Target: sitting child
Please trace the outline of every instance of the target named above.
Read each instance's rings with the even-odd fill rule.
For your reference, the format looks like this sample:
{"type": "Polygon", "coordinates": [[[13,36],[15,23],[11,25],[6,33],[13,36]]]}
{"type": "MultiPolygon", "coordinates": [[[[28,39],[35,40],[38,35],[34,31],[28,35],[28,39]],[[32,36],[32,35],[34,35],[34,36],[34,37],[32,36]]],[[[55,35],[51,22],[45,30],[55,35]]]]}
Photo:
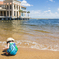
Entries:
{"type": "Polygon", "coordinates": [[[8,38],[7,41],[7,47],[2,50],[6,50],[6,55],[10,55],[8,54],[12,55],[16,55],[16,54],[18,50],[18,49],[15,43],[14,44],[14,39],[12,38],[8,38]]]}

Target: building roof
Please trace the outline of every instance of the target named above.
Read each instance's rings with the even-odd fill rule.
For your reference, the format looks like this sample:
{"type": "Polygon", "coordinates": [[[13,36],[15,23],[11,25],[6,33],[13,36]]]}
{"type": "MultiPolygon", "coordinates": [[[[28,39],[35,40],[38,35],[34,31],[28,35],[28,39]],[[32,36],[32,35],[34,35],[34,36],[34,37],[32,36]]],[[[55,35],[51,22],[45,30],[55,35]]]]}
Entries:
{"type": "Polygon", "coordinates": [[[3,3],[3,1],[0,1],[0,5],[4,4],[3,3]]]}
{"type": "Polygon", "coordinates": [[[22,6],[20,7],[27,8],[23,6],[22,6]]]}

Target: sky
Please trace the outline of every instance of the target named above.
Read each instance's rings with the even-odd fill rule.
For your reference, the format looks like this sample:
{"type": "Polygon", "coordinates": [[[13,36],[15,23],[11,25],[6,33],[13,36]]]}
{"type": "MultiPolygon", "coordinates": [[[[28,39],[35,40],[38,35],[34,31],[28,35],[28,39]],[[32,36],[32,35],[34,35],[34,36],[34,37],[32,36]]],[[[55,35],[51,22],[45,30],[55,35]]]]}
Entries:
{"type": "Polygon", "coordinates": [[[30,11],[30,17],[35,18],[59,18],[59,0],[21,0],[22,2],[22,6],[23,4],[26,8],[27,6],[27,11],[30,11]]]}
{"type": "MultiPolygon", "coordinates": [[[[26,10],[31,12],[29,13],[31,14],[29,14],[31,18],[59,18],[59,0],[19,0],[17,1],[21,1],[22,6],[24,6],[28,8],[26,10]]],[[[0,0],[0,1],[1,1],[2,0],[0,0]]]]}

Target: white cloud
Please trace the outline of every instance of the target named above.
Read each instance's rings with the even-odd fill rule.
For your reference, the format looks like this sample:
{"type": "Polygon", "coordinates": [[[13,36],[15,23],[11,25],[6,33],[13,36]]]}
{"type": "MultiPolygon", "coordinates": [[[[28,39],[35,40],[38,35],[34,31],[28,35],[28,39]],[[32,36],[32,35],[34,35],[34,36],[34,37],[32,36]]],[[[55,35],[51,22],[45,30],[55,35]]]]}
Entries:
{"type": "Polygon", "coordinates": [[[51,12],[51,10],[46,10],[48,11],[44,11],[44,13],[51,12]]]}
{"type": "Polygon", "coordinates": [[[56,1],[50,0],[48,1],[54,2],[56,1]]]}
{"type": "Polygon", "coordinates": [[[21,5],[26,6],[34,6],[29,4],[29,2],[28,4],[26,0],[23,0],[21,3],[21,5]]]}
{"type": "Polygon", "coordinates": [[[58,10],[59,12],[59,7],[58,10]]]}
{"type": "Polygon", "coordinates": [[[54,1],[52,0],[48,0],[52,2],[54,1]]]}
{"type": "Polygon", "coordinates": [[[34,10],[30,11],[30,17],[35,18],[59,18],[59,13],[58,12],[52,13],[51,10],[43,11],[43,12],[40,10],[34,10]]]}

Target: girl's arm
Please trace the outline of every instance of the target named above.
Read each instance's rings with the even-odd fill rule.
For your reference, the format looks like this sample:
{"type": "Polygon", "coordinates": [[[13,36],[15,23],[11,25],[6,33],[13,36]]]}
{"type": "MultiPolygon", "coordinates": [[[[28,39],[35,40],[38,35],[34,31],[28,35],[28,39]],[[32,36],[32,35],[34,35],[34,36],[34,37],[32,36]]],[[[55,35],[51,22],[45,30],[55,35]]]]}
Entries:
{"type": "Polygon", "coordinates": [[[3,48],[3,50],[5,50],[9,49],[9,43],[8,43],[6,48],[3,48]]]}

